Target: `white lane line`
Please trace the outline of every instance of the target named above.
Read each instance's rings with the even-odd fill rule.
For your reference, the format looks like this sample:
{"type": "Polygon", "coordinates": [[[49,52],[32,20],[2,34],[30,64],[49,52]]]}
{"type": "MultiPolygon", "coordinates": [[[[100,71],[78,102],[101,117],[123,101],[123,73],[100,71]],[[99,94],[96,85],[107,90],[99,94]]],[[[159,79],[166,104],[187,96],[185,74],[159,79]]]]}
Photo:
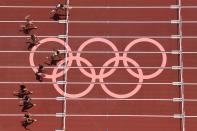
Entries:
{"type": "MultiPolygon", "coordinates": [[[[126,67],[122,66],[118,66],[117,68],[117,66],[113,67],[115,66],[111,66],[105,67],[107,66],[95,67],[92,66],[90,67],[83,66],[85,67],[81,66],[68,66],[65,68],[74,69],[82,69],[80,68],[89,69],[112,69],[110,68],[117,69],[172,69],[172,67],[134,67],[124,66],[126,67]]],[[[0,69],[29,69],[34,67],[38,68],[38,66],[0,66],[0,69]]],[[[56,68],[63,69],[66,67],[62,66],[58,66],[50,67],[46,66],[45,69],[52,69],[56,68]]],[[[195,68],[190,68],[193,69],[197,69],[197,67],[195,68]]]]}
{"type": "MultiPolygon", "coordinates": [[[[137,117],[152,118],[176,118],[175,116],[178,114],[170,115],[145,115],[147,114],[141,115],[122,115],[118,114],[113,115],[107,114],[109,115],[97,114],[66,114],[66,116],[69,117],[107,117],[105,116],[110,117],[137,117]]],[[[57,116],[57,114],[32,114],[32,116],[39,117],[57,117],[57,116]]],[[[0,114],[0,117],[19,117],[24,116],[24,114],[0,114]]],[[[183,117],[187,118],[197,118],[197,116],[195,115],[188,115],[183,117]]],[[[59,117],[63,117],[65,114],[61,115],[63,116],[58,116],[59,117]]],[[[179,118],[178,116],[177,118],[179,118]]]]}
{"type": "MultiPolygon", "coordinates": [[[[51,53],[55,51],[0,51],[0,53],[33,53],[31,52],[36,53],[51,53]]],[[[7,67],[9,67],[8,65],[7,67]]]]}
{"type": "MultiPolygon", "coordinates": [[[[56,100],[56,98],[30,98],[33,100],[56,100]]],[[[23,98],[21,98],[0,98],[0,100],[19,100],[23,98]]]]}
{"type": "MultiPolygon", "coordinates": [[[[107,117],[105,116],[110,117],[141,117],[156,118],[174,118],[174,115],[118,115],[120,114],[116,115],[111,115],[95,114],[62,114],[64,115],[60,117],[66,116],[69,117],[107,117]]],[[[32,114],[32,116],[43,117],[55,117],[58,115],[56,114],[32,114]]],[[[24,116],[24,114],[0,114],[0,117],[7,116],[11,116],[13,117],[16,116],[14,117],[19,116],[24,116]]]]}
{"type": "Polygon", "coordinates": [[[98,115],[84,114],[68,114],[65,116],[72,117],[107,117],[105,116],[110,117],[145,117],[148,118],[146,117],[151,118],[174,118],[174,115],[104,115],[100,114],[102,115],[98,115]]]}
{"type": "MultiPolygon", "coordinates": [[[[77,53],[90,54],[88,53],[93,54],[108,54],[121,53],[136,54],[162,54],[164,53],[169,54],[173,54],[174,52],[174,50],[170,51],[163,51],[155,52],[157,51],[151,52],[153,51],[149,52],[151,51],[146,52],[148,51],[74,51],[58,50],[62,53],[77,53]]],[[[51,53],[54,51],[26,51],[20,50],[22,51],[18,50],[19,51],[12,50],[8,50],[6,51],[0,50],[0,53],[29,53],[33,52],[42,53],[51,53]]],[[[184,54],[197,54],[197,52],[181,52],[184,54]]],[[[157,67],[160,68],[166,68],[164,67],[157,67]]],[[[176,55],[180,54],[178,53],[176,54],[174,55],[176,55]]],[[[187,67],[182,67],[185,68],[187,67]]],[[[86,68],[85,66],[84,68],[86,68]]],[[[87,68],[89,68],[88,66],[87,68]]],[[[148,66],[147,68],[149,68],[148,66]]],[[[156,66],[155,68],[157,68],[156,66]]]]}
{"type": "Polygon", "coordinates": [[[47,9],[51,9],[56,7],[54,6],[0,6],[0,8],[34,8],[32,9],[36,8],[47,9]]]}
{"type": "MultiPolygon", "coordinates": [[[[93,36],[92,34],[92,36],[88,35],[69,35],[68,38],[79,38],[77,39],[86,38],[93,38],[98,37],[102,38],[117,39],[124,39],[139,38],[148,38],[163,39],[179,39],[180,36],[175,35],[165,36],[159,35],[149,36],[148,35],[144,36],[146,35],[142,36],[143,35],[133,36],[135,35],[128,36],[124,35],[126,36],[115,35],[117,36],[113,35],[97,35],[93,36]]],[[[187,39],[196,39],[197,37],[197,36],[182,36],[182,38],[187,39]]],[[[64,37],[66,37],[66,35],[62,35],[62,39],[64,37]]]]}
{"type": "Polygon", "coordinates": [[[169,6],[69,6],[70,9],[171,9],[171,8],[170,4],[169,6]]]}
{"type": "Polygon", "coordinates": [[[197,84],[197,83],[185,83],[177,82],[161,83],[141,83],[143,82],[137,83],[133,83],[129,82],[131,83],[127,82],[128,83],[124,82],[68,82],[64,81],[50,82],[26,82],[22,81],[18,82],[20,81],[13,82],[9,81],[5,82],[6,81],[0,81],[0,84],[22,84],[20,83],[29,84],[57,84],[62,85],[66,84],[75,85],[81,85],[86,84],[84,85],[90,84],[101,85],[99,84],[114,85],[137,85],[135,84],[144,85],[168,85],[179,86],[181,84],[187,85],[191,85],[196,86],[197,84]]]}
{"type": "MultiPolygon", "coordinates": [[[[168,99],[161,99],[163,98],[159,99],[125,99],[109,98],[66,98],[67,100],[72,101],[162,101],[167,102],[167,101],[169,102],[173,101],[171,102],[175,102],[174,99],[175,98],[171,99],[170,98],[168,99]]],[[[57,100],[58,97],[54,98],[30,98],[33,100],[57,100]]],[[[0,100],[19,100],[22,98],[0,98],[0,100]]],[[[191,102],[197,102],[197,99],[184,99],[184,101],[191,102]]],[[[61,101],[62,100],[66,97],[62,97],[61,101]]]]}
{"type": "MultiPolygon", "coordinates": [[[[103,38],[116,39],[124,39],[139,38],[144,38],[144,37],[148,38],[167,39],[179,39],[179,36],[172,35],[170,36],[158,36],[160,35],[156,36],[112,36],[108,35],[102,36],[90,36],[86,35],[88,36],[83,35],[85,36],[79,35],[68,35],[70,36],[62,35],[59,35],[55,36],[36,36],[39,37],[46,37],[44,38],[49,37],[53,37],[65,39],[66,37],[76,39],[80,39],[85,38],[83,39],[92,38],[99,37],[103,38]]],[[[31,36],[0,36],[0,38],[26,38],[31,36]]],[[[183,39],[197,39],[197,36],[182,36],[183,39]]]]}
{"type": "MultiPolygon", "coordinates": [[[[69,9],[162,9],[160,8],[165,9],[171,9],[171,6],[69,6],[69,9]]],[[[51,9],[56,7],[54,6],[24,6],[18,5],[20,6],[0,6],[0,8],[36,8],[47,9],[51,9]]]]}
{"type": "MultiPolygon", "coordinates": [[[[3,69],[1,68],[6,69],[30,69],[36,67],[37,68],[40,66],[0,66],[0,69],[3,69]]],[[[64,66],[59,66],[49,67],[47,66],[43,68],[48,69],[52,69],[56,68],[60,69],[64,69],[64,66]]],[[[76,69],[78,69],[77,67],[76,69]]]]}
{"type": "MultiPolygon", "coordinates": [[[[0,21],[0,23],[23,23],[27,21],[25,21],[0,21]]],[[[58,23],[58,21],[33,21],[31,22],[38,23],[58,23]]]]}
{"type": "MultiPolygon", "coordinates": [[[[62,21],[60,22],[69,23],[67,22],[72,23],[78,23],[93,24],[179,24],[179,21],[177,21],[173,23],[173,22],[172,20],[164,21],[128,21],[124,20],[120,21],[114,21],[116,20],[112,21],[111,20],[99,21],[101,20],[97,21],[83,21],[77,20],[79,21],[75,20],[73,20],[66,22],[67,21],[62,21]]],[[[182,23],[186,23],[193,24],[191,23],[196,24],[197,22],[197,21],[182,21],[182,23]]]]}
{"type": "MultiPolygon", "coordinates": [[[[20,83],[29,84],[60,84],[60,85],[64,84],[62,85],[67,84],[79,85],[84,84],[97,84],[95,85],[100,84],[98,85],[103,84],[111,85],[109,84],[116,85],[120,85],[118,84],[122,85],[120,84],[125,85],[131,85],[135,84],[146,85],[162,85],[160,84],[165,85],[171,85],[174,83],[132,83],[116,82],[68,82],[64,81],[50,82],[37,82],[31,81],[33,82],[26,82],[22,81],[18,82],[20,81],[13,82],[9,81],[5,82],[6,81],[0,81],[0,84],[22,84],[20,83]]],[[[196,82],[195,84],[197,84],[196,82]]]]}
{"type": "MultiPolygon", "coordinates": [[[[61,23],[68,24],[66,23],[73,24],[172,24],[172,21],[168,20],[170,21],[123,21],[125,20],[119,21],[109,21],[111,20],[102,21],[98,20],[100,21],[88,21],[72,20],[68,21],[64,20],[61,20],[57,21],[33,21],[31,22],[38,23],[61,23]]],[[[12,20],[2,21],[1,19],[0,23],[23,23],[27,21],[21,20],[14,20],[10,21],[12,20]]],[[[197,21],[182,21],[182,23],[192,24],[196,24],[197,22],[197,21]]],[[[179,24],[178,20],[175,24],[179,24]]]]}
{"type": "MultiPolygon", "coordinates": [[[[0,117],[6,117],[10,116],[11,117],[24,116],[24,114],[0,114],[0,117]]],[[[55,117],[57,115],[55,114],[32,114],[32,116],[40,116],[45,117],[50,116],[55,117]]]]}
{"type": "MultiPolygon", "coordinates": [[[[69,9],[177,9],[178,7],[178,5],[171,5],[167,6],[69,6],[69,9]]],[[[52,9],[56,7],[54,6],[35,6],[37,5],[33,6],[24,6],[20,5],[16,6],[2,6],[4,5],[0,6],[0,8],[26,8],[30,9],[28,8],[36,9],[40,8],[41,9],[52,9]]],[[[189,5],[191,6],[183,6],[180,8],[187,8],[192,9],[197,8],[197,6],[193,6],[189,5]]]]}
{"type": "MultiPolygon", "coordinates": [[[[29,38],[31,36],[0,36],[0,38],[29,38]]],[[[50,37],[56,37],[57,39],[58,36],[59,35],[55,36],[36,36],[41,38],[50,37]]]]}
{"type": "Polygon", "coordinates": [[[112,21],[111,20],[107,21],[81,21],[77,20],[79,21],[75,20],[71,21],[73,20],[66,22],[65,20],[65,23],[69,23],[67,22],[72,23],[79,23],[94,24],[170,24],[171,23],[170,19],[169,21],[125,21],[127,20],[123,21],[124,20],[120,21],[114,21],[116,20],[112,21]]]}
{"type": "MultiPolygon", "coordinates": [[[[174,50],[170,51],[163,51],[155,52],[157,51],[152,52],[148,51],[150,52],[144,51],[72,51],[60,50],[61,53],[76,53],[91,54],[108,54],[121,53],[136,54],[163,54],[163,53],[177,55],[180,53],[174,54],[173,54],[174,52],[174,50]]],[[[29,53],[33,52],[42,53],[50,53],[54,51],[25,51],[21,50],[20,52],[20,50],[16,51],[12,50],[8,50],[6,51],[0,50],[0,53],[29,53]]],[[[181,52],[184,54],[197,54],[197,52],[181,52]]]]}

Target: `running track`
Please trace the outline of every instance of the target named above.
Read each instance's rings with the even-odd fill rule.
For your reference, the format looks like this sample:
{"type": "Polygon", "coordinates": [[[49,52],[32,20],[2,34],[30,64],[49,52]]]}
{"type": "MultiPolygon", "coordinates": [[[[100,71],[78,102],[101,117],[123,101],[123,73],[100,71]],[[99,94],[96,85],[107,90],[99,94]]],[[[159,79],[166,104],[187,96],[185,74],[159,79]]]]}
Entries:
{"type": "MultiPolygon", "coordinates": [[[[181,81],[180,74],[180,70],[173,70],[167,67],[178,66],[180,65],[179,55],[168,53],[174,50],[180,50],[180,43],[179,39],[172,39],[170,35],[176,35],[180,33],[179,24],[168,23],[172,20],[178,20],[178,9],[163,8],[151,9],[112,9],[108,8],[100,9],[96,8],[90,9],[87,8],[79,9],[74,8],[69,10],[69,19],[70,21],[68,31],[69,38],[68,43],[72,51],[76,51],[85,41],[90,40],[90,37],[84,38],[80,37],[90,36],[111,41],[119,51],[124,51],[125,47],[132,41],[137,39],[132,37],[148,36],[160,43],[165,50],[167,59],[166,67],[159,75],[151,79],[144,79],[143,83],[154,83],[152,84],[143,84],[139,91],[127,100],[119,100],[109,96],[101,87],[98,79],[94,87],[87,95],[83,96],[87,100],[77,99],[66,99],[66,131],[128,131],[132,130],[137,131],[151,130],[168,131],[182,131],[183,125],[182,121],[185,120],[185,129],[189,131],[196,131],[196,126],[197,118],[173,118],[174,114],[182,114],[182,102],[172,102],[173,98],[179,98],[183,96],[180,93],[181,86],[172,85],[172,82],[176,82],[181,81]],[[80,23],[75,21],[138,21],[135,23],[80,23]],[[164,23],[139,23],[139,21],[164,21],[164,23]],[[110,36],[117,36],[117,38],[110,38],[110,36]],[[143,117],[148,114],[152,117],[143,117]],[[123,36],[132,38],[119,38],[123,36]],[[159,38],[162,36],[167,38],[159,38]]],[[[10,22],[13,21],[23,21],[26,15],[31,14],[32,19],[36,21],[52,21],[47,23],[39,22],[35,22],[39,29],[35,31],[38,36],[47,36],[40,39],[66,34],[66,24],[60,24],[49,19],[51,8],[16,8],[0,7],[1,14],[0,21],[0,51],[0,71],[1,77],[0,82],[36,82],[34,74],[31,68],[6,68],[3,66],[22,67],[20,66],[29,67],[29,52],[23,52],[17,53],[14,51],[27,51],[26,37],[4,37],[7,36],[25,36],[19,29],[22,22],[10,22]]],[[[33,98],[44,98],[32,101],[38,105],[29,111],[33,114],[43,114],[47,116],[35,116],[38,121],[31,126],[31,131],[52,131],[63,128],[63,117],[55,117],[55,114],[64,112],[64,101],[58,101],[54,99],[61,96],[54,88],[52,84],[41,84],[27,84],[30,89],[34,91],[33,98]],[[50,100],[46,98],[54,98],[50,100]]],[[[23,116],[3,116],[3,114],[21,114],[19,106],[19,100],[8,100],[8,98],[13,98],[12,92],[18,89],[18,84],[1,84],[0,85],[0,115],[0,130],[6,131],[23,130],[20,124],[23,116]]],[[[93,2],[92,0],[70,0],[70,6],[150,6],[160,6],[169,7],[178,3],[176,0],[152,0],[147,2],[143,0],[121,0],[116,1],[108,0],[97,0],[93,2]]],[[[104,78],[104,82],[113,83],[118,82],[123,84],[107,84],[110,90],[116,93],[121,94],[127,93],[135,88],[136,84],[131,83],[138,83],[138,79],[132,76],[124,69],[117,69],[110,77],[104,78]]],[[[76,68],[72,68],[67,73],[67,78],[68,82],[66,92],[73,94],[79,93],[87,88],[91,79],[86,76],[76,68]]],[[[142,67],[160,67],[162,60],[161,55],[165,53],[131,53],[127,55],[134,60],[142,67]]],[[[29,2],[22,0],[0,0],[0,6],[45,6],[50,7],[55,5],[60,2],[65,3],[63,0],[41,0],[36,0],[29,2]]],[[[81,57],[86,59],[95,67],[103,66],[105,62],[114,57],[114,53],[81,53],[81,57]]],[[[160,52],[157,47],[147,42],[140,42],[128,50],[134,52],[160,52]]],[[[196,38],[183,38],[182,44],[183,52],[196,52],[196,38]]],[[[97,41],[85,47],[83,51],[113,51],[109,46],[97,41]]],[[[196,102],[184,101],[185,116],[197,116],[197,106],[196,102]]],[[[196,67],[197,64],[195,60],[196,54],[183,53],[182,59],[184,67],[196,67]]],[[[183,23],[182,28],[183,36],[195,36],[197,33],[196,24],[183,23]]],[[[184,99],[197,99],[195,85],[189,84],[184,85],[184,99]]],[[[193,69],[183,70],[183,77],[184,83],[197,83],[195,76],[197,70],[193,69]]],[[[195,14],[196,9],[182,9],[182,21],[197,21],[195,14]]],[[[42,51],[51,51],[53,48],[63,50],[66,48],[55,42],[51,42],[42,46],[37,50],[42,51]]],[[[35,53],[35,65],[45,62],[45,57],[50,55],[50,53],[35,53]]],[[[182,5],[185,6],[197,5],[196,0],[182,0],[182,5]]],[[[144,75],[151,74],[159,69],[142,69],[144,75]]],[[[52,74],[52,69],[47,69],[47,74],[52,74]]],[[[73,62],[72,67],[78,67],[77,63],[73,62]]],[[[64,75],[57,80],[64,81],[64,75]]],[[[44,82],[51,82],[51,79],[44,79],[44,82]]],[[[87,61],[81,65],[87,67],[87,61]]],[[[95,71],[97,75],[101,69],[97,69],[95,71]]],[[[141,70],[133,69],[136,73],[141,70]]],[[[124,66],[121,61],[119,67],[124,66]]],[[[113,62],[108,66],[113,67],[113,62]]],[[[91,69],[86,70],[91,73],[91,69]]],[[[129,66],[134,67],[130,63],[129,66]]],[[[111,69],[106,69],[106,72],[111,69]]]]}

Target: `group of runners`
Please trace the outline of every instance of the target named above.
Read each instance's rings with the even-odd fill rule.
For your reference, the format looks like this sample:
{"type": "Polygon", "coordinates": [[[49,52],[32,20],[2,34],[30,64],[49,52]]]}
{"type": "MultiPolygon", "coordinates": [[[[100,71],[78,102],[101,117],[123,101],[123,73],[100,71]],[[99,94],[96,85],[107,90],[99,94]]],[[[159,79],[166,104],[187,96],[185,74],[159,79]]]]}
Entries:
{"type": "MultiPolygon", "coordinates": [[[[52,17],[55,21],[56,20],[64,19],[66,12],[66,5],[63,4],[59,4],[55,6],[57,7],[51,11],[52,17]]],[[[46,61],[45,64],[50,65],[57,65],[57,63],[61,60],[62,60],[64,55],[61,54],[59,50],[56,50],[54,49],[50,57],[46,57],[46,61]]],[[[33,21],[30,17],[30,15],[27,15],[25,18],[25,24],[23,25],[21,25],[22,31],[26,34],[30,34],[31,32],[31,30],[38,29],[38,27],[31,21],[33,21]]],[[[38,36],[36,34],[32,34],[31,33],[30,38],[27,38],[28,50],[31,51],[33,47],[39,44],[40,44],[38,36]]],[[[35,74],[35,79],[41,82],[43,81],[44,73],[44,65],[42,64],[40,64],[38,70],[35,74]]]]}
{"type": "MultiPolygon", "coordinates": [[[[32,103],[31,95],[33,94],[33,91],[30,91],[23,83],[21,84],[20,85],[20,89],[17,91],[13,92],[13,95],[19,98],[20,100],[20,102],[21,112],[25,112],[24,116],[24,120],[23,120],[21,125],[27,130],[29,130],[27,127],[33,123],[37,121],[37,120],[33,118],[33,115],[28,112],[28,110],[37,105],[32,103]]],[[[38,36],[35,34],[30,34],[32,30],[37,29],[39,28],[32,22],[31,15],[27,15],[25,18],[25,24],[20,26],[22,30],[25,34],[29,34],[30,36],[31,37],[27,38],[27,42],[26,42],[28,45],[27,49],[30,51],[31,51],[33,47],[39,44],[40,44],[38,36]]],[[[52,18],[55,20],[59,20],[65,17],[66,11],[66,5],[62,4],[58,4],[51,12],[52,16],[51,18],[52,18]]],[[[58,62],[63,59],[62,56],[61,52],[58,50],[53,50],[53,52],[50,57],[45,57],[47,58],[47,62],[45,62],[45,64],[50,65],[57,65],[58,62]]],[[[41,82],[43,81],[45,69],[43,64],[40,64],[36,73],[35,74],[36,80],[40,81],[41,82]]]]}
{"type": "Polygon", "coordinates": [[[28,130],[28,128],[27,127],[38,120],[34,119],[33,119],[31,114],[29,112],[28,114],[28,109],[32,108],[33,107],[37,105],[35,103],[34,105],[31,101],[31,99],[30,95],[33,94],[33,91],[29,91],[24,84],[21,84],[20,87],[21,88],[17,91],[13,93],[13,95],[19,98],[20,100],[21,98],[20,105],[18,106],[22,106],[21,111],[23,112],[27,112],[24,115],[24,119],[21,123],[24,128],[28,130]]]}

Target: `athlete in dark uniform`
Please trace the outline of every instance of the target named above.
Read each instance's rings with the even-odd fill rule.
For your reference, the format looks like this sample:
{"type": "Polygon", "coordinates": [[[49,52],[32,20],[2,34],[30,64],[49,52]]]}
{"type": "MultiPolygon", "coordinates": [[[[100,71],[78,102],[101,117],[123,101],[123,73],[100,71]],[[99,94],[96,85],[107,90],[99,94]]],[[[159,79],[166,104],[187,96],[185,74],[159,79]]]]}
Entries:
{"type": "Polygon", "coordinates": [[[22,100],[22,104],[19,106],[22,106],[22,110],[20,111],[25,112],[26,112],[26,111],[34,106],[36,106],[36,104],[32,104],[31,102],[31,98],[27,95],[25,96],[24,96],[22,100]]]}
{"type": "Polygon", "coordinates": [[[34,25],[34,24],[30,18],[30,15],[28,15],[25,17],[25,21],[26,21],[24,25],[21,25],[22,30],[25,34],[29,34],[31,30],[36,29],[38,28],[34,25]]]}
{"type": "Polygon", "coordinates": [[[27,130],[31,130],[27,128],[27,127],[37,121],[37,120],[32,118],[30,114],[29,113],[24,115],[24,120],[22,122],[22,126],[27,130]]]}
{"type": "Polygon", "coordinates": [[[18,92],[14,92],[13,95],[19,97],[17,98],[22,98],[26,95],[33,94],[33,91],[29,91],[26,87],[26,86],[22,84],[21,83],[20,88],[18,92]]]}

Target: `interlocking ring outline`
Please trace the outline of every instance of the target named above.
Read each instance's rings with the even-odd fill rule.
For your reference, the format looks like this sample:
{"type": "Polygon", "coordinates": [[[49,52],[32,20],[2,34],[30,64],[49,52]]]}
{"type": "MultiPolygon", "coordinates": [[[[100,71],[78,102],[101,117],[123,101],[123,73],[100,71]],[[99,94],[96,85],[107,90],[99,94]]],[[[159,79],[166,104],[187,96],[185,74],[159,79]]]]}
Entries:
{"type": "MultiPolygon", "coordinates": [[[[39,42],[41,43],[33,47],[30,53],[29,60],[31,66],[34,72],[36,73],[38,70],[35,66],[34,58],[35,54],[35,51],[42,45],[47,42],[56,42],[62,45],[63,46],[67,45],[66,49],[69,51],[71,51],[71,48],[66,44],[65,43],[63,40],[56,38],[47,38],[43,39],[39,42]]],[[[63,74],[66,72],[62,71],[56,74],[54,74],[55,76],[47,74],[45,74],[44,78],[51,79],[53,78],[51,77],[55,77],[57,78],[63,76],[61,75],[65,75],[63,74]]],[[[73,61],[71,60],[69,61],[68,62],[68,66],[71,66],[73,61]]],[[[69,57],[73,57],[73,54],[72,53],[68,53],[69,57]]]]}
{"type": "MultiPolygon", "coordinates": [[[[61,95],[72,98],[77,98],[82,97],[88,94],[93,88],[95,84],[93,84],[96,80],[97,79],[102,83],[101,85],[102,89],[109,95],[112,97],[119,98],[126,98],[130,97],[134,95],[141,89],[142,85],[143,84],[137,84],[137,86],[130,92],[126,94],[118,94],[111,91],[110,91],[106,85],[101,82],[105,82],[104,81],[103,79],[113,74],[117,69],[113,68],[108,71],[109,72],[103,73],[105,72],[105,68],[101,69],[98,75],[97,75],[95,70],[94,68],[90,68],[91,73],[87,72],[84,68],[79,68],[80,72],[86,76],[92,79],[90,85],[85,90],[80,93],[76,94],[70,94],[68,93],[63,91],[58,85],[59,84],[54,84],[54,87],[61,95]]],[[[123,53],[123,56],[120,56],[116,47],[112,42],[106,39],[102,38],[93,38],[86,40],[78,49],[79,52],[83,50],[86,46],[94,42],[101,42],[106,44],[111,47],[114,52],[115,50],[115,57],[112,58],[105,62],[103,66],[107,66],[113,62],[114,62],[114,66],[118,66],[120,61],[123,61],[124,66],[128,66],[128,62],[129,62],[136,67],[139,67],[139,64],[135,61],[127,56],[127,53],[123,53]]],[[[135,45],[140,42],[148,42],[156,46],[161,52],[162,50],[162,62],[161,67],[165,67],[167,62],[167,56],[165,52],[165,50],[161,44],[155,40],[148,38],[141,38],[134,40],[127,45],[124,51],[129,51],[129,49],[135,45]]],[[[41,44],[37,45],[36,46],[32,48],[32,51],[29,58],[30,60],[30,65],[31,65],[34,72],[37,72],[37,68],[33,67],[35,66],[34,59],[34,51],[36,51],[39,46],[47,42],[56,42],[62,44],[63,46],[67,45],[66,47],[67,51],[71,51],[71,48],[63,40],[56,38],[46,38],[40,41],[41,44]]],[[[141,68],[137,68],[138,74],[131,70],[133,69],[126,69],[129,74],[139,79],[138,83],[142,83],[144,79],[150,79],[155,77],[162,73],[163,69],[159,69],[155,72],[151,74],[147,75],[144,75],[142,70],[141,68]]],[[[80,53],[77,53],[74,57],[72,53],[68,53],[67,61],[66,62],[68,63],[67,66],[71,66],[74,59],[76,61],[77,65],[78,66],[82,66],[81,62],[82,62],[88,66],[93,66],[88,60],[82,57],[80,53]]],[[[58,77],[61,77],[65,73],[67,72],[62,71],[58,73],[58,68],[54,68],[52,75],[45,74],[45,78],[50,79],[54,82],[56,82],[58,77]]],[[[65,61],[63,60],[58,63],[58,66],[62,65],[65,61]]]]}
{"type": "MultiPolygon", "coordinates": [[[[81,97],[87,94],[91,91],[94,86],[94,84],[90,84],[90,85],[87,89],[82,92],[78,94],[72,94],[66,93],[56,84],[55,83],[57,78],[62,76],[67,72],[63,71],[62,71],[58,73],[57,74],[58,68],[54,68],[52,75],[46,74],[45,73],[44,78],[48,79],[52,79],[52,82],[54,82],[53,87],[54,85],[54,87],[57,91],[58,92],[62,95],[68,97],[76,98],[81,97]]],[[[71,51],[71,48],[65,43],[66,42],[62,40],[57,38],[46,38],[42,40],[41,39],[40,44],[37,45],[32,48],[32,52],[30,53],[29,60],[31,66],[33,71],[34,71],[35,74],[38,70],[35,66],[34,58],[35,52],[40,46],[47,42],[56,42],[64,46],[67,45],[66,48],[67,51],[71,51]]],[[[74,59],[77,59],[77,57],[74,57],[72,53],[68,53],[67,62],[68,62],[67,66],[71,66],[74,59]]],[[[79,60],[81,61],[88,65],[88,66],[92,66],[91,63],[90,63],[84,58],[79,60]]],[[[58,66],[61,66],[65,61],[63,60],[58,63],[58,66]]],[[[92,73],[95,73],[95,70],[91,69],[92,73]]],[[[95,82],[95,80],[93,77],[92,82],[95,82]]],[[[66,84],[65,85],[66,87],[66,84]]]]}
{"type": "MultiPolygon", "coordinates": [[[[97,81],[96,80],[95,78],[92,78],[91,83],[85,90],[80,93],[74,94],[70,94],[66,92],[63,91],[58,85],[59,84],[54,84],[54,87],[61,95],[72,98],[77,98],[82,97],[86,95],[93,89],[94,85],[93,83],[97,81]]],[[[88,66],[92,66],[92,65],[89,61],[84,58],[81,58],[80,61],[81,61],[87,65],[88,66]]],[[[53,71],[52,75],[55,75],[57,73],[58,69],[59,68],[55,68],[53,71]]],[[[56,78],[57,77],[52,77],[52,82],[56,83],[55,82],[57,81],[56,78]]],[[[95,70],[91,69],[89,70],[93,73],[91,74],[96,74],[95,70]]],[[[65,61],[62,61],[58,64],[62,65],[64,62],[65,61]]],[[[73,57],[72,59],[77,59],[77,57],[73,57]]],[[[70,58],[68,56],[67,60],[69,61],[70,58]]],[[[66,84],[65,85],[66,87],[66,84]]]]}
{"type": "MultiPolygon", "coordinates": [[[[122,95],[113,92],[110,90],[108,88],[105,84],[102,83],[101,86],[104,91],[109,95],[116,98],[126,98],[130,97],[134,95],[140,90],[142,86],[141,84],[137,84],[137,85],[131,92],[124,94],[120,94],[122,95]]],[[[135,67],[139,67],[139,64],[137,62],[130,58],[126,57],[125,58],[123,57],[115,58],[115,57],[111,59],[106,62],[105,62],[103,66],[107,66],[109,65],[116,60],[121,60],[129,62],[135,66],[135,67]]],[[[143,74],[142,69],[138,68],[137,69],[137,70],[139,74],[138,79],[140,80],[137,82],[142,83],[143,81],[143,74]]],[[[101,76],[104,72],[105,70],[103,67],[100,71],[101,76]]],[[[98,80],[101,82],[104,82],[103,78],[102,77],[98,80]]],[[[131,70],[131,72],[135,73],[134,72],[134,71],[131,70]]]]}
{"type": "MultiPolygon", "coordinates": [[[[84,48],[90,44],[94,43],[95,42],[101,42],[106,44],[112,48],[112,49],[115,53],[115,57],[118,57],[116,58],[120,57],[118,51],[117,47],[110,41],[106,39],[102,38],[94,38],[90,39],[84,42],[78,49],[78,51],[80,51],[77,54],[76,56],[79,58],[81,58],[81,53],[79,53],[81,51],[83,51],[84,48]]],[[[109,76],[115,72],[117,70],[112,68],[107,73],[100,75],[96,75],[96,76],[89,73],[89,72],[82,68],[78,69],[85,75],[90,78],[93,77],[97,78],[95,79],[105,78],[109,76]]],[[[119,64],[119,60],[117,60],[119,59],[115,60],[114,66],[118,66],[119,64]]],[[[76,61],[78,66],[82,66],[80,61],[78,60],[76,61]]]]}
{"type": "MultiPolygon", "coordinates": [[[[165,50],[160,43],[155,40],[148,38],[140,38],[142,39],[138,39],[134,40],[128,44],[124,51],[126,52],[129,51],[130,48],[134,46],[138,43],[143,42],[148,42],[156,46],[161,52],[165,52],[165,50]]],[[[155,72],[151,74],[147,75],[145,75],[144,74],[143,79],[151,79],[157,76],[162,73],[162,71],[165,69],[161,68],[159,69],[155,72]]],[[[167,62],[167,57],[166,53],[161,53],[162,55],[162,62],[160,67],[165,67],[167,62]]],[[[137,73],[131,71],[131,69],[127,69],[128,72],[137,78],[138,78],[138,74],[135,74],[137,73]]],[[[124,62],[124,66],[129,66],[127,62],[128,61],[122,61],[124,62]]],[[[123,57],[127,58],[125,57],[127,57],[127,53],[123,53],[123,57]]]]}

